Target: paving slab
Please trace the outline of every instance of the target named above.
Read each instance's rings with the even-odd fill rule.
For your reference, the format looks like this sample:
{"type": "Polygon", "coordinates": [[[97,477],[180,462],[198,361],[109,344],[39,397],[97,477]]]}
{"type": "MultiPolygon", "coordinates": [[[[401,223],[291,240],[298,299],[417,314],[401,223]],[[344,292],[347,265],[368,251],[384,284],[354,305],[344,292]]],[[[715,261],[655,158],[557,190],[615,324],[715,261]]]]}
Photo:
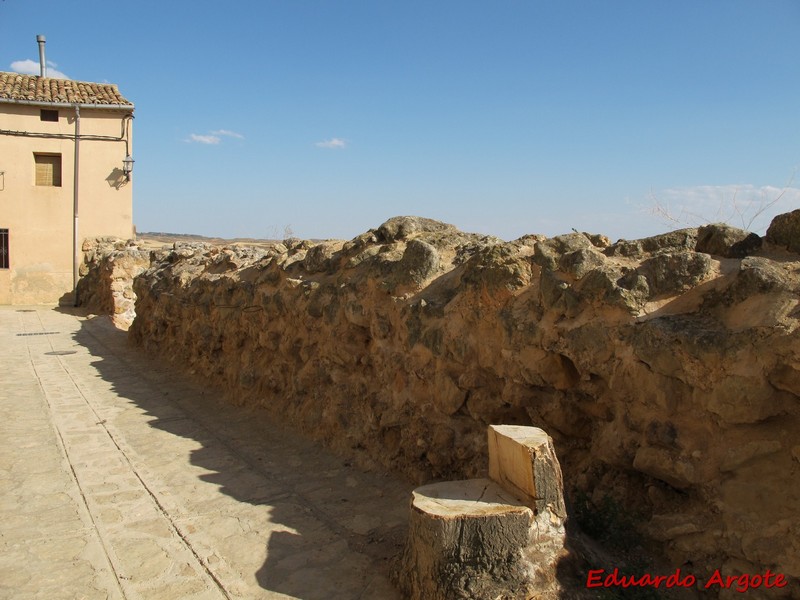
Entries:
{"type": "Polygon", "coordinates": [[[404,540],[409,499],[413,485],[388,476],[360,471],[306,439],[282,428],[257,409],[232,406],[216,393],[127,344],[127,334],[115,328],[107,317],[85,316],[66,308],[1,306],[0,311],[0,360],[4,366],[0,387],[0,598],[207,599],[227,598],[329,600],[371,599],[400,600],[389,580],[390,563],[404,540]]]}

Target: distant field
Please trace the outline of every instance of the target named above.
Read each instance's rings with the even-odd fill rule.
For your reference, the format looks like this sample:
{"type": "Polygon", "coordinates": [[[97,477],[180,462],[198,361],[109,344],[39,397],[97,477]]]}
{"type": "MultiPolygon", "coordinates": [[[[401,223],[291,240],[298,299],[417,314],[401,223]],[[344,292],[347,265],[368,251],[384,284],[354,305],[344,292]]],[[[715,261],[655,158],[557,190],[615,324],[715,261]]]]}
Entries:
{"type": "Polygon", "coordinates": [[[148,248],[159,248],[164,245],[171,244],[178,242],[200,242],[215,245],[233,245],[270,246],[283,240],[273,240],[249,238],[240,238],[228,239],[190,234],[183,234],[159,232],[137,232],[136,237],[141,246],[148,248]]]}

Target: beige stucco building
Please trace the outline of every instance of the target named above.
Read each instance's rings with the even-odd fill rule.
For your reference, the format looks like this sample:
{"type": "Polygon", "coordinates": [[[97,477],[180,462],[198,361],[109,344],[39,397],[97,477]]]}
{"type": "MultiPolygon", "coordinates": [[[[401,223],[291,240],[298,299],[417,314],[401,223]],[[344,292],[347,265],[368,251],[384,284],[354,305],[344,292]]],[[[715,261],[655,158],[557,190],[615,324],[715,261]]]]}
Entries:
{"type": "Polygon", "coordinates": [[[129,171],[133,161],[123,162],[132,155],[132,124],[134,105],[121,96],[115,85],[92,83],[0,72],[0,304],[72,303],[72,292],[76,283],[82,240],[98,236],[132,237],[132,187],[129,171]]]}

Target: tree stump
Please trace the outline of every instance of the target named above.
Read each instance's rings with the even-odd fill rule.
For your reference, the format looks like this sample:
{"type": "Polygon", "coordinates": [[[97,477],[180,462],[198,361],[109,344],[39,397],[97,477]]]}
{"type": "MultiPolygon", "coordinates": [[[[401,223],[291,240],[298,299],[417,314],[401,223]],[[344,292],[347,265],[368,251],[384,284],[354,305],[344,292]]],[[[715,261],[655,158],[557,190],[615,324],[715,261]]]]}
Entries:
{"type": "Polygon", "coordinates": [[[410,600],[521,600],[555,598],[558,587],[554,567],[563,554],[564,518],[561,472],[549,436],[534,428],[505,428],[492,426],[490,430],[490,472],[499,480],[481,479],[436,483],[417,488],[412,495],[408,542],[401,558],[397,581],[410,600]]]}

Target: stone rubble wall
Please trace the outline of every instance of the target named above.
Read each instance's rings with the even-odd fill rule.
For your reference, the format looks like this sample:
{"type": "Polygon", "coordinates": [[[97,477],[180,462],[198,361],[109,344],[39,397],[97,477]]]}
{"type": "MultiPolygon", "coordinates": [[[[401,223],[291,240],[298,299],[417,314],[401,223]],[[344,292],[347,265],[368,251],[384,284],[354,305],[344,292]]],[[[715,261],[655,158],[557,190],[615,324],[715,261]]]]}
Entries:
{"type": "Polygon", "coordinates": [[[235,402],[258,405],[337,450],[417,480],[471,478],[485,475],[487,424],[535,425],[554,437],[568,495],[583,494],[600,507],[609,498],[640,523],[643,532],[661,545],[672,563],[701,575],[722,567],[726,573],[756,573],[768,567],[789,577],[800,577],[800,363],[800,256],[753,234],[722,225],[680,230],[641,240],[611,243],[603,236],[573,233],[552,238],[530,235],[511,242],[461,232],[449,225],[416,217],[398,217],[349,241],[308,242],[290,239],[269,249],[183,244],[153,253],[151,266],[135,279],[136,318],[129,332],[135,343],[226,390],[235,402]]]}
{"type": "Polygon", "coordinates": [[[122,240],[110,237],[88,238],[83,243],[82,248],[84,259],[79,272],[78,295],[79,305],[94,313],[109,315],[117,326],[127,330],[135,317],[135,294],[133,290],[133,279],[151,265],[149,252],[139,249],[133,240],[122,240]]]}

